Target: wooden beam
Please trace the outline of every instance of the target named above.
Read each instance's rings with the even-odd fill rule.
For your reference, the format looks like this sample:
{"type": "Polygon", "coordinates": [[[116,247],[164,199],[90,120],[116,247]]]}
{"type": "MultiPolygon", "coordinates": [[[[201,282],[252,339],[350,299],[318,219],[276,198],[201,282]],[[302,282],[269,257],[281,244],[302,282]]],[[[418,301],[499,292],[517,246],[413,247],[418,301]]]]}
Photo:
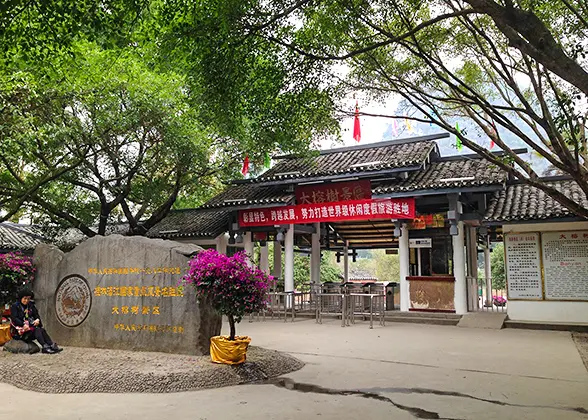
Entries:
{"type": "Polygon", "coordinates": [[[361,242],[398,242],[396,241],[395,241],[391,238],[367,238],[363,239],[361,238],[351,239],[351,238],[346,240],[356,243],[361,242]]]}
{"type": "Polygon", "coordinates": [[[357,239],[368,238],[383,238],[392,239],[395,237],[391,234],[383,234],[376,232],[365,232],[365,233],[354,235],[343,235],[343,237],[347,240],[357,239]]]}
{"type": "Polygon", "coordinates": [[[374,233],[389,234],[393,234],[395,229],[391,228],[381,229],[371,228],[373,229],[357,230],[343,230],[339,231],[340,234],[345,235],[360,235],[364,233],[374,233]]]}
{"type": "Polygon", "coordinates": [[[387,223],[376,224],[372,224],[350,225],[352,224],[346,225],[332,225],[335,230],[339,230],[360,229],[366,229],[383,228],[387,228],[391,227],[394,228],[394,224],[390,222],[385,222],[387,223]]]}

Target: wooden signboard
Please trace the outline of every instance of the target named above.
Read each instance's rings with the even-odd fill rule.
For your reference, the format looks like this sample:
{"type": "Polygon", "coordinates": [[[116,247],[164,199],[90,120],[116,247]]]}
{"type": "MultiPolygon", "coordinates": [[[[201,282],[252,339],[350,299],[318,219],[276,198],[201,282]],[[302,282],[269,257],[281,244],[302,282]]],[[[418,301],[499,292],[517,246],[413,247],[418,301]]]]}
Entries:
{"type": "Polygon", "coordinates": [[[588,301],[588,231],[568,231],[564,232],[546,232],[542,234],[542,244],[545,284],[545,299],[550,300],[579,300],[588,301]]]}
{"type": "Polygon", "coordinates": [[[372,199],[371,180],[356,180],[358,181],[332,183],[326,184],[303,186],[298,186],[295,191],[296,199],[296,204],[300,205],[309,204],[318,204],[334,202],[359,200],[372,199]]]}
{"type": "Polygon", "coordinates": [[[531,300],[543,299],[542,275],[541,268],[540,241],[539,233],[530,232],[532,233],[512,233],[505,235],[506,269],[508,299],[531,300]]]}

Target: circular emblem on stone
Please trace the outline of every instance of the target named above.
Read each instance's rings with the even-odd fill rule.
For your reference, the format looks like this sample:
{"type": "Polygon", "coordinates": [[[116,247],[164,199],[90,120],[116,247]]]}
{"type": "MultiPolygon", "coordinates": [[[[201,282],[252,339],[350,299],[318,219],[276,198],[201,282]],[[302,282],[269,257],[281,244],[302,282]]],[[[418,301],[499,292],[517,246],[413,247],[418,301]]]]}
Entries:
{"type": "Polygon", "coordinates": [[[55,307],[58,320],[66,327],[75,327],[83,323],[90,311],[92,302],[92,294],[89,286],[86,280],[82,277],[78,275],[68,275],[58,285],[55,296],[55,307]]]}

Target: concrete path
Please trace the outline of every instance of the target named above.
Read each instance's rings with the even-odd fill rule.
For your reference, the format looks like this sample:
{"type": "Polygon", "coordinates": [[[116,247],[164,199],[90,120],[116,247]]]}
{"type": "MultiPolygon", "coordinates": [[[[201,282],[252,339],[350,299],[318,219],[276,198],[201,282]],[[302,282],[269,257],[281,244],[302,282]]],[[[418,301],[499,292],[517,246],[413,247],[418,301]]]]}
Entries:
{"type": "Polygon", "coordinates": [[[307,320],[285,323],[278,321],[241,323],[237,333],[251,335],[254,345],[290,352],[307,363],[303,369],[273,383],[175,394],[92,394],[54,395],[36,394],[0,384],[0,420],[27,413],[37,416],[42,409],[44,419],[87,419],[91,420],[126,419],[168,420],[173,418],[254,420],[261,419],[461,419],[588,419],[588,374],[568,333],[544,331],[507,330],[484,330],[450,327],[392,323],[372,330],[363,322],[343,329],[336,320],[326,320],[321,326],[307,320]]]}

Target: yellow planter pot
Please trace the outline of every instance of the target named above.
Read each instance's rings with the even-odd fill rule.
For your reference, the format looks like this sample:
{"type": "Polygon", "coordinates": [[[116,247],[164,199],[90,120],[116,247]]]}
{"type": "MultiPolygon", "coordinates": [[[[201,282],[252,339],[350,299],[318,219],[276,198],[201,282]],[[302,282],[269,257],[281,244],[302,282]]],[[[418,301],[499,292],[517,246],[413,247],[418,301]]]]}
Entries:
{"type": "Polygon", "coordinates": [[[12,339],[10,332],[10,324],[0,324],[0,346],[4,344],[12,339]]]}
{"type": "Polygon", "coordinates": [[[236,336],[234,341],[229,340],[227,336],[213,336],[210,341],[210,351],[212,362],[233,365],[245,363],[247,348],[251,341],[250,337],[244,336],[236,336]]]}

